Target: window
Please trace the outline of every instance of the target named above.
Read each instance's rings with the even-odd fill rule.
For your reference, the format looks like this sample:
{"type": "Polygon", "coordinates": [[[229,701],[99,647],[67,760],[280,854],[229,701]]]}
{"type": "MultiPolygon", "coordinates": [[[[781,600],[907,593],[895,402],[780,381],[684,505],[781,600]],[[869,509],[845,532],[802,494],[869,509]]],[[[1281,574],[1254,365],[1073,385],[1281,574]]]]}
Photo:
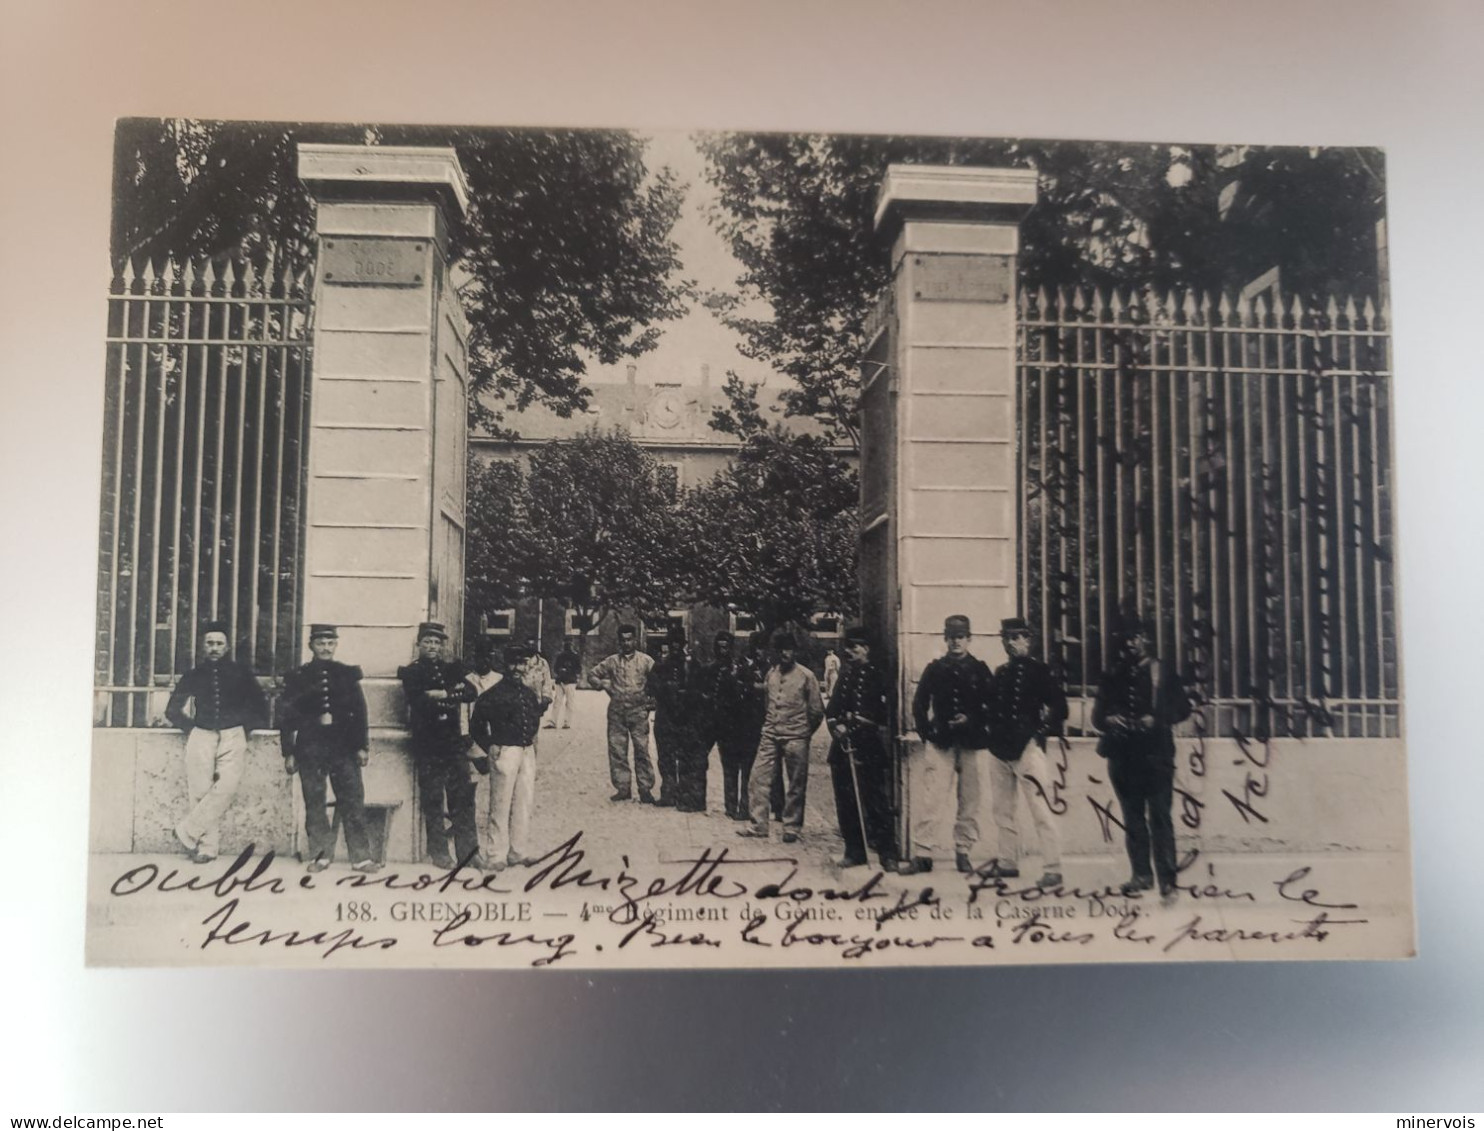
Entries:
{"type": "Polygon", "coordinates": [[[572,609],[566,609],[564,617],[564,633],[568,636],[580,636],[585,631],[591,633],[596,627],[596,618],[591,614],[572,609]]]}
{"type": "Polygon", "coordinates": [[[816,638],[836,639],[842,634],[844,619],[839,613],[820,613],[811,617],[809,625],[811,635],[816,638]]]}
{"type": "Polygon", "coordinates": [[[508,637],[512,635],[514,626],[515,612],[513,607],[489,612],[485,614],[484,634],[489,636],[508,637]]]}
{"type": "Polygon", "coordinates": [[[757,617],[749,613],[733,611],[729,616],[729,631],[736,637],[746,637],[757,631],[759,626],[757,617]]]}
{"type": "Polygon", "coordinates": [[[646,641],[652,640],[656,643],[663,642],[671,628],[679,628],[688,632],[690,620],[690,609],[678,609],[657,617],[646,616],[643,620],[643,624],[646,641]]]}

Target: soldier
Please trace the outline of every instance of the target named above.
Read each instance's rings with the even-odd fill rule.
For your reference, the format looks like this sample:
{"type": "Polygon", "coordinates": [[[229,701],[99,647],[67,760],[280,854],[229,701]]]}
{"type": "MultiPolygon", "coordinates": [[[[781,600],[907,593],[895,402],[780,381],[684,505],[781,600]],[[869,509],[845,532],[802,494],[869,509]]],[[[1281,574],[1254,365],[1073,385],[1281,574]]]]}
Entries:
{"type": "Polygon", "coordinates": [[[582,664],[569,639],[564,642],[563,649],[553,664],[553,672],[555,683],[551,725],[566,729],[570,729],[576,685],[580,679],[582,664]]]}
{"type": "Polygon", "coordinates": [[[713,662],[704,669],[700,676],[702,710],[707,728],[701,741],[714,740],[718,749],[723,775],[723,795],[726,815],[733,820],[747,820],[750,774],[757,750],[757,737],[753,725],[758,688],[750,661],[733,656],[734,639],[731,633],[723,631],[716,634],[713,647],[713,662]]]}
{"type": "Polygon", "coordinates": [[[970,653],[971,625],[968,616],[953,615],[946,618],[944,636],[948,653],[928,663],[915,692],[912,709],[915,727],[924,744],[913,753],[919,792],[912,815],[911,842],[912,858],[898,870],[905,875],[931,871],[939,827],[945,819],[957,777],[957,815],[953,830],[956,866],[960,872],[971,872],[969,853],[980,838],[983,790],[988,774],[988,706],[991,676],[988,666],[970,653]]]}
{"type": "Polygon", "coordinates": [[[474,641],[469,668],[465,673],[465,680],[473,687],[476,697],[502,681],[504,675],[494,666],[495,642],[490,637],[481,635],[474,641]]]}
{"type": "Polygon", "coordinates": [[[278,702],[280,739],[287,774],[298,773],[305,805],[308,871],[319,872],[327,868],[334,855],[334,831],[326,815],[326,778],[333,787],[337,814],[344,827],[348,854],[355,872],[373,873],[381,867],[373,858],[365,822],[362,768],[368,764],[369,750],[367,708],[360,684],[362,669],[334,661],[339,636],[335,625],[313,624],[308,642],[314,659],[286,675],[283,693],[278,702]]]}
{"type": "Polygon", "coordinates": [[[631,798],[631,780],[628,749],[632,744],[634,765],[633,776],[637,777],[640,803],[653,804],[653,773],[648,754],[649,712],[652,706],[646,692],[647,678],[654,665],[654,658],[637,650],[637,632],[633,625],[621,625],[618,631],[619,652],[599,662],[591,671],[590,680],[594,687],[608,693],[607,733],[610,774],[615,791],[609,800],[617,803],[631,798]]]}
{"type": "Polygon", "coordinates": [[[1059,837],[1051,810],[1045,748],[1049,733],[1059,733],[1068,712],[1065,694],[1048,665],[1031,655],[1032,635],[1026,620],[1015,616],[1001,621],[1001,636],[1009,659],[995,671],[991,690],[989,724],[992,810],[998,833],[998,855],[989,867],[989,874],[1017,878],[1020,846],[1016,823],[1018,794],[1023,791],[1041,844],[1043,874],[1038,884],[1045,889],[1061,884],[1059,837]]]}
{"type": "Polygon", "coordinates": [[[824,663],[824,677],[822,689],[823,697],[827,705],[833,695],[841,673],[842,666],[839,649],[831,648],[826,651],[824,663]]]}
{"type": "Polygon", "coordinates": [[[409,711],[413,755],[429,858],[439,868],[452,868],[456,862],[449,856],[449,834],[453,836],[458,864],[483,869],[475,821],[475,791],[470,762],[460,726],[460,706],[477,698],[461,663],[442,659],[447,634],[442,624],[427,621],[419,626],[417,643],[418,659],[398,669],[409,711]]]}
{"type": "Polygon", "coordinates": [[[480,696],[471,713],[471,736],[492,763],[492,784],[489,823],[491,849],[490,870],[498,871],[507,866],[530,863],[529,826],[532,815],[537,768],[535,740],[543,708],[536,692],[525,680],[532,657],[530,648],[514,645],[505,650],[504,660],[509,678],[480,696]]]}
{"type": "Polygon", "coordinates": [[[765,678],[766,710],[754,773],[750,783],[751,826],[738,831],[738,836],[767,838],[770,831],[770,794],[776,777],[785,777],[782,842],[795,843],[802,828],[807,785],[809,741],[822,720],[824,712],[817,679],[812,671],[795,661],[796,642],[790,633],[781,632],[774,638],[778,661],[765,678]]]}
{"type": "Polygon", "coordinates": [[[268,707],[256,679],[246,667],[227,657],[228,639],[226,623],[215,619],[204,625],[202,640],[203,661],[179,680],[167,703],[166,715],[170,722],[186,734],[185,767],[191,810],[173,830],[178,841],[195,863],[206,863],[218,856],[220,820],[231,805],[245,769],[248,731],[268,719],[268,707]]]}
{"type": "MultiPolygon", "coordinates": [[[[678,673],[679,713],[676,809],[681,812],[700,813],[705,811],[711,734],[709,727],[709,712],[703,707],[704,669],[692,656],[682,628],[672,631],[674,652],[673,669],[678,673]]],[[[658,731],[658,709],[655,723],[658,731]]]]}
{"type": "MultiPolygon", "coordinates": [[[[535,691],[542,704],[543,716],[547,712],[555,696],[555,682],[551,666],[540,652],[538,640],[533,637],[526,640],[525,649],[529,655],[523,666],[524,674],[522,678],[526,685],[535,691]]],[[[550,728],[554,726],[554,717],[546,717],[545,727],[550,728]]]]}
{"type": "MultiPolygon", "coordinates": [[[[472,688],[476,697],[501,682],[504,677],[502,672],[496,670],[494,661],[495,647],[493,639],[482,634],[474,640],[471,659],[465,674],[465,680],[472,688]]],[[[460,704],[461,722],[461,735],[470,736],[469,722],[473,704],[465,702],[460,704]]],[[[473,768],[483,777],[490,773],[489,759],[483,756],[472,758],[473,768]]]]}
{"type": "Polygon", "coordinates": [[[849,868],[867,864],[867,846],[877,851],[883,870],[894,871],[898,865],[892,817],[890,783],[891,758],[883,736],[890,719],[888,675],[870,659],[871,639],[866,629],[858,627],[846,632],[844,646],[847,658],[825,712],[834,739],[829,756],[839,827],[846,846],[838,867],[849,868]]]}
{"type": "MultiPolygon", "coordinates": [[[[765,688],[766,678],[773,665],[768,660],[768,638],[764,632],[758,631],[749,636],[750,654],[747,659],[754,680],[755,690],[752,700],[751,722],[749,734],[754,757],[760,746],[762,730],[766,714],[767,697],[765,688]]],[[[783,775],[775,775],[770,793],[770,808],[773,820],[781,820],[784,806],[783,775]]],[[[742,803],[750,821],[750,795],[745,794],[742,803]]]]}
{"type": "Polygon", "coordinates": [[[687,645],[684,628],[671,627],[661,648],[661,657],[647,677],[647,691],[654,704],[654,734],[660,791],[656,806],[674,805],[679,811],[695,812],[704,810],[705,764],[700,760],[698,796],[696,747],[700,741],[698,712],[697,673],[687,645]]]}
{"type": "Polygon", "coordinates": [[[1108,762],[1110,778],[1121,807],[1127,852],[1132,868],[1131,879],[1121,886],[1122,894],[1133,895],[1152,888],[1157,880],[1161,896],[1168,900],[1175,896],[1176,858],[1172,816],[1175,751],[1172,727],[1191,715],[1191,703],[1180,675],[1155,655],[1151,630],[1138,616],[1123,615],[1114,626],[1120,641],[1120,657],[1100,680],[1092,722],[1102,733],[1097,750],[1108,762]]]}

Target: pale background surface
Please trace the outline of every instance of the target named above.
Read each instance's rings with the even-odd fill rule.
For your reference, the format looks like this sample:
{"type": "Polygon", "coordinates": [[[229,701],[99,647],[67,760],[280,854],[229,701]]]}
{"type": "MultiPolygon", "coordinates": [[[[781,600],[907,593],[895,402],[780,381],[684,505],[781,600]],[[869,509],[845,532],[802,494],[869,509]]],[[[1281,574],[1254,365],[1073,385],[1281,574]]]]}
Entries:
{"type": "Polygon", "coordinates": [[[3,788],[0,792],[7,1115],[108,1111],[488,1107],[1100,1107],[1451,1110],[1484,1108],[1479,806],[1484,785],[1477,727],[1481,461],[1477,289],[1484,248],[1477,213],[1484,168],[1484,79],[1476,57],[1484,13],[1472,0],[1422,2],[1064,3],[641,4],[266,3],[227,9],[183,3],[58,3],[6,5],[0,76],[5,176],[0,181],[4,517],[3,788]],[[82,966],[90,666],[112,127],[116,115],[851,130],[1215,142],[1378,144],[1388,147],[1405,654],[1420,957],[1412,963],[795,974],[330,974],[83,971],[82,966]]]}

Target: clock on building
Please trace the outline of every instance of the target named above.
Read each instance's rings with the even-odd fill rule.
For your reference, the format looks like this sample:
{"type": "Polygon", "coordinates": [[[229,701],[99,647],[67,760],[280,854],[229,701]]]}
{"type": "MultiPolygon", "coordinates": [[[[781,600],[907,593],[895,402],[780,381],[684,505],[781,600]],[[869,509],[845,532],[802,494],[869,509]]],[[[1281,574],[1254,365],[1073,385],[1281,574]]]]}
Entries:
{"type": "Polygon", "coordinates": [[[683,403],[680,393],[675,390],[663,390],[656,393],[649,406],[648,419],[655,427],[666,430],[671,430],[679,426],[683,419],[683,403]]]}

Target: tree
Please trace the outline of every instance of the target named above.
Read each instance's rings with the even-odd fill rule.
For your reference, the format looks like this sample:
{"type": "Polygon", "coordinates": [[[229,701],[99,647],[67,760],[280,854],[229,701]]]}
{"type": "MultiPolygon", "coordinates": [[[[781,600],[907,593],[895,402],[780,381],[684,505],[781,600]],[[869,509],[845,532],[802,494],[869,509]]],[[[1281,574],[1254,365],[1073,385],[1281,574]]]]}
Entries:
{"type": "Polygon", "coordinates": [[[1209,291],[1241,287],[1274,266],[1280,269],[1286,290],[1303,296],[1376,290],[1375,228],[1383,213],[1382,159],[1378,150],[1199,146],[842,135],[710,134],[698,139],[719,197],[710,217],[744,267],[735,295],[709,297],[708,304],[743,337],[746,355],[768,361],[796,383],[783,397],[788,414],[826,417],[851,444],[858,441],[856,403],[865,318],[887,282],[886,254],[874,240],[874,208],[886,166],[899,162],[1036,168],[1040,202],[1021,225],[1020,279],[1023,286],[1181,287],[1209,291]]]}
{"type": "Polygon", "coordinates": [[[519,552],[531,591],[576,612],[584,634],[610,612],[626,608],[653,615],[671,607],[681,583],[676,567],[679,518],[655,460],[622,431],[603,433],[594,428],[568,441],[551,441],[533,452],[525,478],[527,519],[519,552]]]}
{"type": "Polygon", "coordinates": [[[805,623],[813,613],[829,611],[850,615],[858,609],[856,475],[819,437],[803,436],[776,427],[751,430],[732,464],[683,499],[685,544],[697,548],[689,585],[695,599],[752,613],[769,630],[791,622],[805,623]]]}
{"type": "Polygon", "coordinates": [[[472,618],[479,612],[513,607],[516,601],[529,594],[529,561],[530,499],[525,475],[518,463],[504,460],[485,461],[471,458],[468,476],[466,558],[466,606],[472,618]]]}
{"type": "Polygon", "coordinates": [[[470,367],[473,411],[485,425],[497,425],[505,405],[519,410],[537,400],[564,414],[585,406],[588,394],[581,382],[587,355],[607,365],[653,348],[660,324],[683,313],[689,286],[675,279],[679,249],[669,237],[684,195],[668,168],[652,172],[644,164],[645,141],[626,131],[495,130],[437,127],[245,123],[131,118],[120,123],[116,135],[112,247],[115,266],[127,259],[204,258],[241,253],[262,262],[271,251],[292,270],[303,270],[313,256],[313,206],[296,172],[296,143],[451,145],[457,150],[471,189],[470,216],[453,238],[452,253],[466,276],[460,292],[471,328],[470,367]]]}

